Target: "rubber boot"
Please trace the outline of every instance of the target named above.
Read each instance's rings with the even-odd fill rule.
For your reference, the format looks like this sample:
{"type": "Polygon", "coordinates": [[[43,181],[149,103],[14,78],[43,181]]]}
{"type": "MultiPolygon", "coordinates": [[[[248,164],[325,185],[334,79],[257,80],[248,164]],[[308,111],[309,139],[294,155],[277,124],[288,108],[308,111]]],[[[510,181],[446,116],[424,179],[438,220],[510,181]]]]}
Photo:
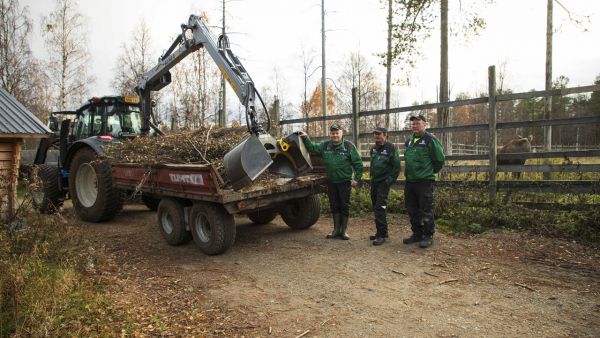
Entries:
{"type": "Polygon", "coordinates": [[[348,240],[350,239],[348,235],[347,236],[348,217],[349,216],[344,215],[340,215],[340,238],[344,240],[348,240]]]}
{"type": "Polygon", "coordinates": [[[334,223],[334,228],[332,232],[325,237],[328,239],[332,239],[338,237],[340,234],[340,220],[341,214],[337,213],[333,213],[332,216],[334,223]]]}

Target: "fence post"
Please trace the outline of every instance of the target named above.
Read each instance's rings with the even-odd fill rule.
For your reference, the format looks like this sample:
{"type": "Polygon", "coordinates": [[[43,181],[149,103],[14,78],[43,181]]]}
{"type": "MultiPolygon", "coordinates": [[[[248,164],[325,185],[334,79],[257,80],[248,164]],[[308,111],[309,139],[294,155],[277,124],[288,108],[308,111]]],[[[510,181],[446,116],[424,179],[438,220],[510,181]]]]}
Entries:
{"type": "Polygon", "coordinates": [[[275,96],[274,101],[273,111],[272,118],[273,119],[271,127],[275,127],[276,135],[279,138],[282,134],[282,128],[280,124],[280,102],[277,96],[275,96]]]}
{"type": "Polygon", "coordinates": [[[497,131],[496,126],[497,122],[496,109],[496,83],[495,66],[491,65],[488,69],[488,77],[489,87],[488,91],[489,127],[488,135],[489,133],[489,198],[491,202],[496,202],[497,184],[497,164],[496,160],[497,146],[497,131]]]}
{"type": "Polygon", "coordinates": [[[355,86],[353,89],[352,87],[352,136],[353,142],[357,148],[358,149],[360,149],[359,138],[359,117],[358,113],[359,109],[358,104],[358,90],[355,86]]]}

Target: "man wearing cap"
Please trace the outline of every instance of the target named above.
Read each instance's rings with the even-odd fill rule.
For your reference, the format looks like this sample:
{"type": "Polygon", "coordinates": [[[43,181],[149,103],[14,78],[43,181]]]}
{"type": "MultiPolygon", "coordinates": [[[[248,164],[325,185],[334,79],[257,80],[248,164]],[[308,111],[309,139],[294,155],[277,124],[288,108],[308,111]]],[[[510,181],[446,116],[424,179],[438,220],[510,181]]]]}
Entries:
{"type": "Polygon", "coordinates": [[[302,138],[307,150],[312,153],[322,157],[325,166],[328,183],[328,197],[331,211],[334,222],[334,229],[326,238],[340,238],[348,241],[347,229],[349,214],[351,188],[360,184],[362,177],[363,167],[361,158],[355,146],[349,141],[343,139],[343,132],[341,126],[334,124],[330,128],[330,140],[319,143],[313,143],[307,134],[301,131],[298,133],[302,138]],[[354,170],[354,179],[352,175],[354,170]]]}
{"type": "Polygon", "coordinates": [[[434,231],[433,194],[435,176],[443,167],[445,159],[442,147],[438,139],[426,131],[426,119],[423,115],[410,116],[411,129],[414,135],[406,142],[405,159],[405,171],[406,181],[404,193],[405,197],[405,205],[409,215],[412,232],[411,236],[403,240],[403,244],[419,243],[420,248],[427,248],[432,244],[434,231]]]}
{"type": "Polygon", "coordinates": [[[381,127],[373,129],[373,136],[375,143],[370,152],[370,166],[371,198],[375,216],[376,233],[369,238],[373,241],[372,245],[379,245],[383,244],[388,236],[388,227],[386,215],[387,200],[391,184],[396,181],[401,169],[398,151],[394,144],[387,142],[387,129],[381,127]]]}

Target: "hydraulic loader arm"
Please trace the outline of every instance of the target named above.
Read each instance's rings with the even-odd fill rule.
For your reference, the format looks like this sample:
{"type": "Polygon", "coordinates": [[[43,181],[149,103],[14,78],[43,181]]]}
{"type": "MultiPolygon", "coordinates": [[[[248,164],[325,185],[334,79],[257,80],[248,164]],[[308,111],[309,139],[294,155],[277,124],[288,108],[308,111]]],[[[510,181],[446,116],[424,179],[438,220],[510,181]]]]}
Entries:
{"type": "Polygon", "coordinates": [[[181,24],[181,32],[166,52],[161,56],[157,65],[142,76],[138,83],[136,90],[140,96],[144,121],[142,129],[142,133],[148,133],[150,125],[150,119],[153,118],[151,105],[150,92],[160,90],[171,82],[171,75],[168,71],[188,55],[202,47],[206,49],[246,109],[247,124],[250,132],[256,135],[264,132],[256,120],[255,97],[257,93],[252,80],[239,60],[230,49],[227,36],[223,35],[219,37],[219,45],[216,44],[204,22],[197,15],[191,15],[187,24],[181,24]],[[189,37],[188,31],[192,32],[189,37]]]}

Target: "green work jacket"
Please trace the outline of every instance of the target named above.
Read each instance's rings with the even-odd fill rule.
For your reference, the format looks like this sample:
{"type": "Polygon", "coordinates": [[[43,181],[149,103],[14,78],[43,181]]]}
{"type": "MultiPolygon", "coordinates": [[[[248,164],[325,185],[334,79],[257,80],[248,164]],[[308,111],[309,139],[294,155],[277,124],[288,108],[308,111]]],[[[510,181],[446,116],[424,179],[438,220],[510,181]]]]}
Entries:
{"type": "Polygon", "coordinates": [[[370,179],[372,183],[379,183],[384,181],[389,185],[396,181],[401,169],[399,153],[396,147],[391,142],[385,142],[381,145],[375,144],[370,151],[370,179]]]}
{"type": "Polygon", "coordinates": [[[443,149],[439,140],[429,133],[425,132],[420,138],[416,139],[414,133],[411,139],[406,142],[405,159],[405,175],[408,182],[414,181],[435,180],[435,173],[438,173],[443,167],[445,160],[443,149]]]}
{"type": "Polygon", "coordinates": [[[362,161],[355,146],[349,141],[342,139],[341,144],[335,145],[330,140],[319,143],[313,143],[307,135],[303,140],[308,151],[322,157],[325,166],[327,179],[333,183],[338,183],[352,180],[352,174],[354,170],[354,180],[360,182],[362,178],[363,168],[362,161]]]}

